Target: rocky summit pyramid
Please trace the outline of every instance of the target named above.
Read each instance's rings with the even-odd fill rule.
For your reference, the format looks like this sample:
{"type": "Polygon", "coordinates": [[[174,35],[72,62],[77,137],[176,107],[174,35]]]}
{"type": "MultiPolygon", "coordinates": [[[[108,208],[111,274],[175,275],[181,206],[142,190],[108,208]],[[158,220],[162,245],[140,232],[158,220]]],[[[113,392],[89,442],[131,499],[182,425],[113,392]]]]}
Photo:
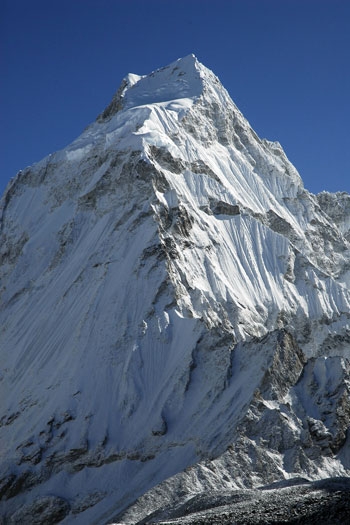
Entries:
{"type": "Polygon", "coordinates": [[[350,196],[345,193],[309,194],[279,143],[258,138],[215,75],[190,55],[146,76],[128,75],[105,111],[71,145],[17,174],[8,186],[1,203],[0,367],[1,507],[3,523],[18,524],[43,523],[90,524],[151,522],[168,517],[192,498],[235,493],[276,482],[350,476],[350,438],[347,433],[350,419],[350,196]]]}

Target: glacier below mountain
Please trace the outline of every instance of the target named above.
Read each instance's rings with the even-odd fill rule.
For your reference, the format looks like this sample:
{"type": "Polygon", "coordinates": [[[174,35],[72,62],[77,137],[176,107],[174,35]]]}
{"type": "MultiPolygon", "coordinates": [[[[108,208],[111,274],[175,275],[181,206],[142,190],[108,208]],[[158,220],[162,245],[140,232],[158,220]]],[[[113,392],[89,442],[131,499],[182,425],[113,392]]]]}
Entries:
{"type": "Polygon", "coordinates": [[[1,201],[0,292],[1,365],[0,373],[1,503],[2,523],[146,523],[198,495],[248,489],[301,477],[310,481],[350,475],[350,194],[309,193],[279,143],[258,138],[215,75],[190,55],[146,76],[127,75],[107,109],[71,145],[21,172],[10,182],[1,201]]]}

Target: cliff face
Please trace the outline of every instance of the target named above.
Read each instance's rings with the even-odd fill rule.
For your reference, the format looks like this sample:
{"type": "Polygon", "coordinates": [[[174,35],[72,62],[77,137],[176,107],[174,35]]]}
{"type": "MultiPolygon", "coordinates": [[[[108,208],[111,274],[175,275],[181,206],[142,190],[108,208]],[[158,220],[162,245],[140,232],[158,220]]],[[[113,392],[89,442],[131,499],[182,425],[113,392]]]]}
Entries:
{"type": "Polygon", "coordinates": [[[312,479],[349,474],[350,460],[346,431],[349,423],[350,291],[350,207],[348,194],[309,194],[279,144],[259,139],[215,76],[191,55],[145,77],[128,75],[107,109],[73,144],[18,174],[2,197],[1,232],[1,368],[0,395],[4,401],[1,417],[2,511],[11,524],[23,521],[23,516],[44,516],[42,523],[60,521],[81,523],[106,523],[154,485],[165,483],[129,511],[129,523],[149,511],[146,500],[160,506],[179,497],[211,489],[249,487],[302,475],[312,479]]]}

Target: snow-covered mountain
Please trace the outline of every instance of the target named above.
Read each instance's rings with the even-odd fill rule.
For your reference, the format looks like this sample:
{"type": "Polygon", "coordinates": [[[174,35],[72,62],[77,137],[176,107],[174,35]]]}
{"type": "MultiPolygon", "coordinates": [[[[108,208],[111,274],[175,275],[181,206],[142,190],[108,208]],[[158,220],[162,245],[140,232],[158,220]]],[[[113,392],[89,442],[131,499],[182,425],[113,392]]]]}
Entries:
{"type": "Polygon", "coordinates": [[[162,508],[176,508],[195,494],[247,488],[301,476],[311,479],[350,475],[350,438],[347,433],[350,415],[350,195],[343,193],[309,194],[279,143],[258,138],[215,75],[190,55],[146,76],[128,75],[105,111],[71,145],[19,173],[9,184],[1,202],[0,288],[1,368],[0,372],[1,508],[5,523],[135,523],[162,508]]]}

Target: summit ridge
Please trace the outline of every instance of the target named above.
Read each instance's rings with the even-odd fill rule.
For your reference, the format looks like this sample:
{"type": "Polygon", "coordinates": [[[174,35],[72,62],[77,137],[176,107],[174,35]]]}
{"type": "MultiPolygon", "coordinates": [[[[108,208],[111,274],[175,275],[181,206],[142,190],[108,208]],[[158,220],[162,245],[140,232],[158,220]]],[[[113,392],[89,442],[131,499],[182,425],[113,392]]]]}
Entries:
{"type": "Polygon", "coordinates": [[[279,144],[258,137],[214,74],[190,55],[146,76],[128,75],[104,112],[71,144],[19,173],[9,184],[1,202],[0,297],[1,356],[0,397],[4,401],[0,421],[2,478],[0,512],[9,523],[29,523],[34,516],[38,523],[135,523],[164,518],[194,496],[200,499],[205,492],[246,490],[303,477],[309,481],[350,475],[348,423],[350,419],[350,196],[346,194],[310,194],[279,144]]]}
{"type": "Polygon", "coordinates": [[[165,67],[159,69],[147,75],[142,76],[131,74],[127,75],[123,81],[112,102],[112,106],[103,113],[110,115],[113,112],[112,107],[118,99],[123,109],[128,109],[149,104],[156,104],[165,103],[181,99],[185,99],[196,98],[201,95],[203,88],[203,73],[206,68],[200,64],[195,56],[192,54],[177,60],[165,67]]]}

